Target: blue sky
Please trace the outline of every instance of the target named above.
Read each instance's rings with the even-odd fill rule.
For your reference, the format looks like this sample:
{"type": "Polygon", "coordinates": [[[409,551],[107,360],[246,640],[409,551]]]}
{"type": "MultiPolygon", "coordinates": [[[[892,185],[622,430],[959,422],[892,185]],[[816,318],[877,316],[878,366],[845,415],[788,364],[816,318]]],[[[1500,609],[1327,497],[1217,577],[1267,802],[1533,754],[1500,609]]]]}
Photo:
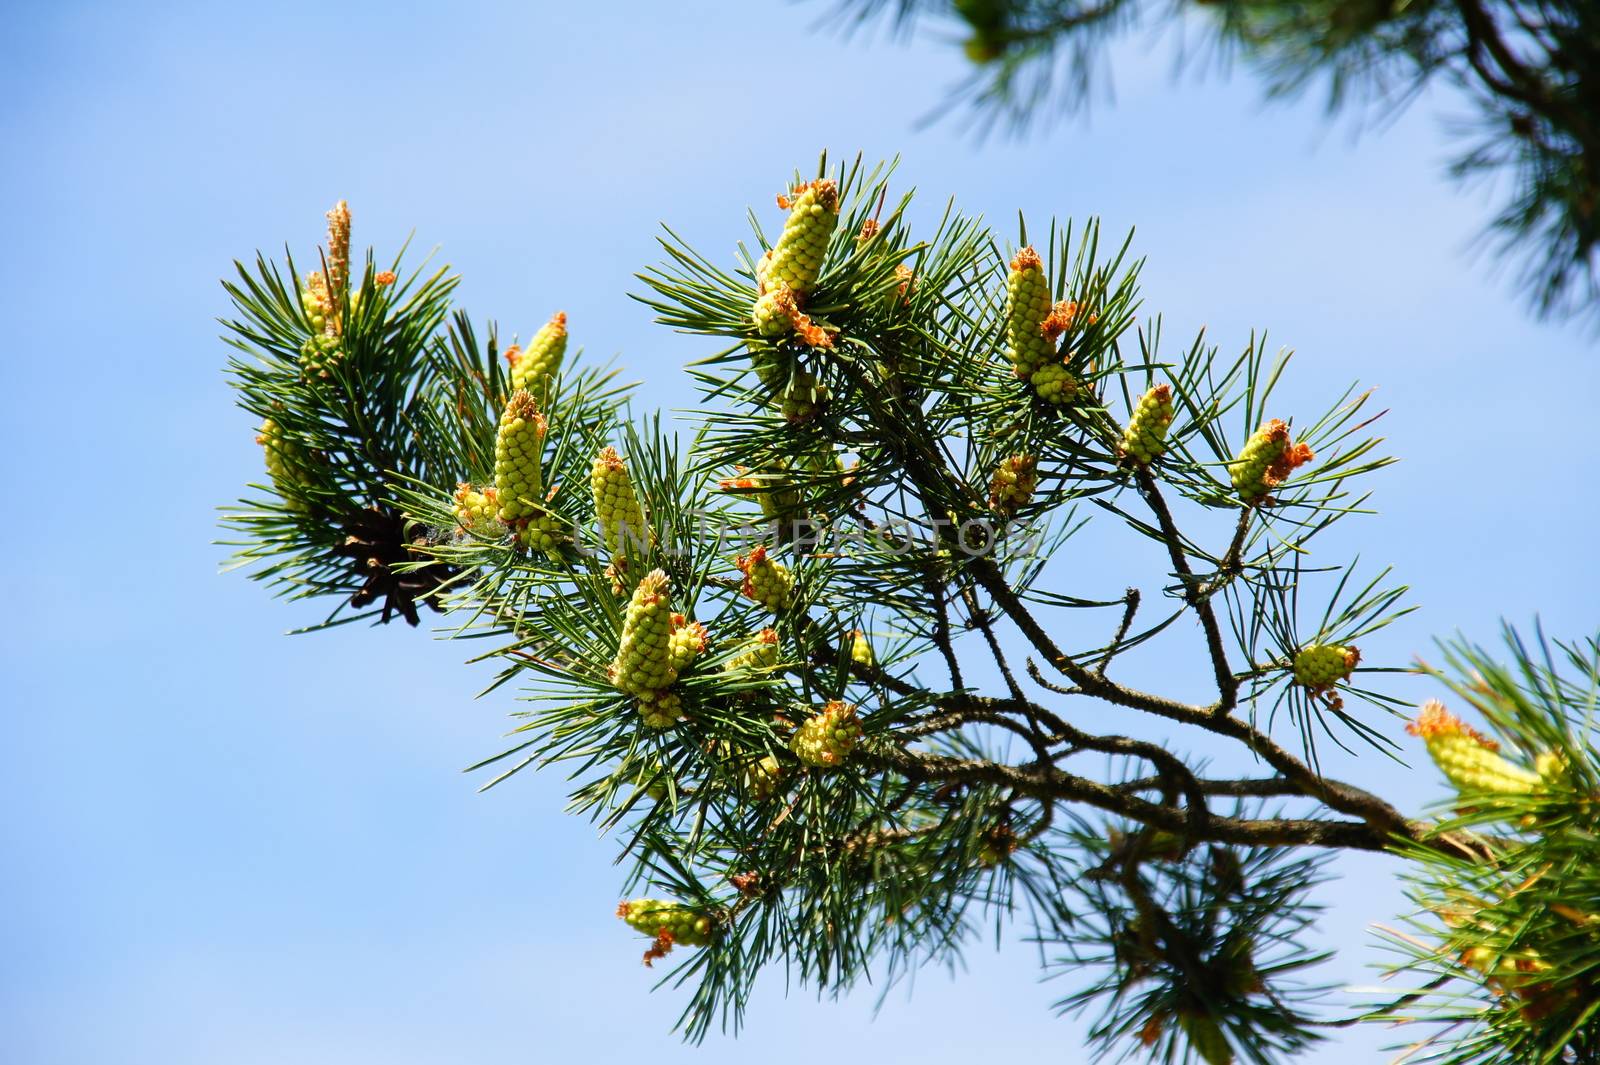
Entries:
{"type": "MultiPolygon", "coordinates": [[[[655,225],[666,220],[710,254],[730,257],[747,203],[765,211],[793,167],[811,167],[819,149],[903,156],[901,180],[999,220],[1099,214],[1114,233],[1137,223],[1147,302],[1175,342],[1205,323],[1227,349],[1261,325],[1301,355],[1285,401],[1322,396],[1354,379],[1377,385],[1398,464],[1377,479],[1379,516],[1351,528],[1339,545],[1395,566],[1422,606],[1370,651],[1402,662],[1454,628],[1488,640],[1502,614],[1572,636],[1595,631],[1600,575],[1592,545],[1594,345],[1576,326],[1540,325],[1465,247],[1487,215],[1486,189],[1460,194],[1439,175],[1448,150],[1434,120],[1458,105],[1431,97],[1375,134],[1325,126],[1315,103],[1263,108],[1250,81],[1174,81],[1162,47],[1122,49],[1115,104],[1018,144],[914,124],[963,68],[952,48],[872,46],[809,32],[822,7],[732,0],[664,5],[230,5],[11,3],[0,10],[0,180],[9,236],[0,274],[9,337],[0,407],[5,519],[0,525],[5,735],[0,752],[0,1059],[31,1065],[327,1065],[559,1060],[803,1061],[829,1046],[853,1059],[937,1063],[1018,1054],[1081,1061],[1081,1022],[1053,1019],[1027,947],[974,948],[964,975],[927,972],[874,1015],[874,989],[821,1005],[777,974],[760,987],[745,1036],[684,1049],[667,1030],[682,1000],[648,989],[635,942],[615,919],[614,845],[561,813],[562,780],[541,775],[480,797],[459,769],[494,749],[510,703],[479,699],[464,650],[395,628],[284,638],[317,610],[277,603],[237,575],[219,576],[214,508],[259,474],[250,421],[232,408],[215,321],[227,308],[216,278],[257,247],[311,249],[333,199],[352,201],[357,243],[388,253],[412,230],[463,273],[463,304],[526,335],[559,306],[590,355],[618,355],[666,408],[694,401],[678,368],[704,348],[651,326],[631,274],[655,259],[655,225]]],[[[1386,860],[1342,862],[1325,936],[1351,948],[1332,977],[1366,981],[1365,927],[1399,906],[1386,860]]],[[[1335,767],[1416,809],[1439,793],[1431,775],[1368,759],[1335,767]]],[[[1392,1033],[1364,1031],[1306,1061],[1374,1061],[1392,1033]]],[[[1186,683],[1196,663],[1172,659],[1139,666],[1186,683]]]]}

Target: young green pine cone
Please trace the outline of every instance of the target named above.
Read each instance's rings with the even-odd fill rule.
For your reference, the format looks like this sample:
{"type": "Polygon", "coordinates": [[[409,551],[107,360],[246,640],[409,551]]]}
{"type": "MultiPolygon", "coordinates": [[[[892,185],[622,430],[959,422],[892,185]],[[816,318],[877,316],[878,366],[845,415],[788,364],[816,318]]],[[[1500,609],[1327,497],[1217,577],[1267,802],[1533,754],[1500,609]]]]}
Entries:
{"type": "Polygon", "coordinates": [[[759,546],[749,555],[739,557],[735,564],[744,575],[742,594],[776,613],[788,606],[793,586],[793,578],[788,568],[768,558],[764,546],[759,546]]]}
{"type": "Polygon", "coordinates": [[[875,659],[870,642],[864,633],[857,628],[852,634],[852,641],[851,654],[852,660],[858,664],[869,667],[875,665],[875,659]]]}
{"type": "Polygon", "coordinates": [[[766,628],[746,641],[741,652],[729,660],[724,668],[728,671],[769,668],[776,665],[779,657],[779,636],[775,629],[766,628]]]}
{"type": "Polygon", "coordinates": [[[673,613],[671,617],[672,629],[669,638],[669,660],[675,672],[682,672],[707,647],[708,635],[705,626],[699,622],[688,622],[683,614],[673,613]]]}
{"type": "Polygon", "coordinates": [[[1029,379],[1039,397],[1049,403],[1061,405],[1071,402],[1080,392],[1080,383],[1063,363],[1053,362],[1040,367],[1032,373],[1029,379]]]}
{"type": "Polygon", "coordinates": [[[1443,773],[1458,789],[1514,795],[1529,794],[1540,784],[1540,777],[1514,764],[1498,754],[1498,744],[1465,724],[1436,700],[1430,700],[1422,706],[1416,721],[1407,726],[1407,732],[1424,739],[1430,755],[1443,773]]]}
{"type": "Polygon", "coordinates": [[[1149,390],[1138,402],[1122,437],[1121,452],[1142,465],[1148,465],[1164,452],[1167,433],[1174,416],[1171,386],[1161,383],[1149,390]]]}
{"type": "Polygon", "coordinates": [[[538,330],[526,348],[512,347],[505,352],[510,368],[510,381],[512,389],[526,389],[540,398],[547,396],[548,380],[558,374],[568,344],[567,319],[565,312],[558,312],[538,330]]]}
{"type": "Polygon", "coordinates": [[[746,789],[759,801],[763,801],[775,794],[781,783],[782,773],[782,766],[775,757],[770,755],[750,764],[744,771],[743,778],[746,789]]]}
{"type": "Polygon", "coordinates": [[[822,267],[828,243],[839,217],[838,189],[832,178],[797,185],[788,197],[779,197],[779,206],[791,210],[782,232],[767,259],[765,269],[758,271],[764,290],[784,286],[802,300],[814,288],[822,267]]]}
{"type": "Polygon", "coordinates": [[[764,516],[770,519],[789,519],[799,516],[802,503],[802,499],[799,489],[785,477],[779,474],[768,474],[764,480],[764,485],[769,490],[758,493],[757,500],[764,516]]]}
{"type": "Polygon", "coordinates": [[[620,903],[616,914],[631,927],[647,936],[656,937],[664,931],[670,934],[672,942],[688,946],[705,946],[710,943],[714,926],[710,916],[684,905],[663,900],[644,898],[620,903]]]}
{"type": "Polygon", "coordinates": [[[770,519],[790,519],[799,517],[802,500],[800,492],[786,474],[779,472],[752,474],[742,465],[737,470],[741,476],[719,480],[719,488],[724,491],[754,496],[760,507],[764,516],[770,519]]]}
{"type": "Polygon", "coordinates": [[[684,718],[680,696],[675,692],[668,690],[639,694],[638,699],[638,709],[645,727],[658,730],[670,727],[684,718]]]}
{"type": "Polygon", "coordinates": [[[639,502],[626,467],[615,449],[608,446],[600,451],[592,466],[591,483],[597,518],[601,527],[603,541],[608,552],[614,556],[646,543],[648,535],[639,502]]]}
{"type": "Polygon", "coordinates": [[[784,393],[782,403],[782,415],[792,425],[802,424],[817,415],[827,401],[829,394],[827,387],[818,383],[813,374],[801,372],[794,375],[784,393]]]}
{"type": "Polygon", "coordinates": [[[790,361],[786,354],[774,347],[765,345],[751,345],[751,359],[752,367],[769,397],[778,394],[788,382],[791,370],[790,361]]]}
{"type": "Polygon", "coordinates": [[[462,530],[481,537],[498,538],[504,531],[504,527],[498,521],[499,502],[497,492],[493,487],[487,487],[480,491],[467,482],[461,482],[456,490],[453,509],[459,526],[462,530]]]}
{"type": "Polygon", "coordinates": [[[518,541],[531,550],[536,550],[551,556],[559,554],[561,543],[565,540],[561,520],[554,514],[543,508],[539,508],[528,516],[520,520],[517,532],[518,541]]]}
{"type": "Polygon", "coordinates": [[[315,271],[307,275],[303,286],[300,291],[300,302],[313,333],[322,333],[329,330],[329,325],[333,312],[330,291],[325,277],[321,271],[315,271]]]}
{"type": "Polygon", "coordinates": [[[302,376],[307,379],[314,377],[326,379],[342,355],[339,336],[327,333],[319,333],[308,338],[302,345],[300,351],[300,364],[302,376]]]}
{"type": "Polygon", "coordinates": [[[287,437],[282,428],[275,420],[269,417],[262,422],[255,439],[262,446],[265,464],[273,484],[290,509],[299,512],[307,511],[307,505],[299,489],[307,483],[305,472],[307,458],[303,449],[296,443],[287,437]]]}
{"type": "Polygon", "coordinates": [[[1043,327],[1052,310],[1050,287],[1037,252],[1030,246],[1020,250],[1011,262],[1007,281],[1006,332],[1008,351],[1015,374],[1019,379],[1029,379],[1038,370],[1056,357],[1055,345],[1052,339],[1046,336],[1043,327]]]}
{"type": "Polygon", "coordinates": [[[1305,443],[1292,443],[1288,426],[1280,420],[1273,419],[1262,425],[1249,439],[1239,454],[1228,466],[1232,484],[1242,500],[1250,504],[1265,499],[1270,492],[1284,481],[1295,468],[1312,460],[1314,455],[1305,443]]]}
{"type": "Polygon", "coordinates": [[[793,330],[795,319],[799,312],[793,293],[786,287],[779,285],[762,293],[753,305],[751,318],[762,336],[772,338],[781,336],[793,330]]]}
{"type": "Polygon", "coordinates": [[[1301,649],[1293,659],[1293,674],[1297,683],[1312,689],[1323,689],[1349,679],[1360,659],[1360,651],[1354,647],[1319,644],[1311,644],[1301,649]]]}
{"type": "Polygon", "coordinates": [[[300,364],[302,376],[308,379],[312,377],[327,378],[333,365],[341,355],[339,317],[334,293],[322,271],[309,273],[300,294],[301,304],[313,333],[302,344],[300,351],[300,364]]]}
{"type": "Polygon", "coordinates": [[[664,691],[674,682],[677,672],[671,661],[669,646],[672,628],[672,612],[669,601],[669,581],[664,571],[657,569],[643,578],[634,590],[625,612],[618,653],[611,670],[611,679],[618,689],[641,697],[664,691]]]}
{"type": "Polygon", "coordinates": [[[991,478],[990,497],[991,506],[999,513],[1009,515],[1030,501],[1037,487],[1036,457],[1027,454],[1009,456],[999,464],[991,478]]]}
{"type": "Polygon", "coordinates": [[[821,768],[832,768],[842,763],[854,747],[862,734],[855,707],[838,700],[832,700],[822,710],[799,726],[791,740],[790,746],[798,758],[808,765],[821,768]]]}
{"type": "Polygon", "coordinates": [[[508,401],[499,424],[496,446],[495,487],[500,501],[499,519],[509,525],[542,512],[543,496],[541,465],[547,423],[529,392],[519,389],[508,401]]]}
{"type": "Polygon", "coordinates": [[[1535,756],[1534,771],[1548,790],[1570,785],[1570,769],[1564,756],[1556,752],[1548,751],[1535,756]]]}

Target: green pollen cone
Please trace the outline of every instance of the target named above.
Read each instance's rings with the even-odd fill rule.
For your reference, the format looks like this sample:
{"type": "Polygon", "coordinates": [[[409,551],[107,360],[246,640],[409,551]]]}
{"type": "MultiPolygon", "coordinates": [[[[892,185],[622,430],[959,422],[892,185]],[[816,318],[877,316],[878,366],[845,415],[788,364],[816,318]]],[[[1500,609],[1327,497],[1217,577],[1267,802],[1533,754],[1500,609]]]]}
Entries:
{"type": "Polygon", "coordinates": [[[546,422],[529,392],[519,389],[508,401],[499,425],[496,444],[495,485],[500,504],[499,519],[509,524],[542,512],[543,495],[541,466],[546,422]]]}

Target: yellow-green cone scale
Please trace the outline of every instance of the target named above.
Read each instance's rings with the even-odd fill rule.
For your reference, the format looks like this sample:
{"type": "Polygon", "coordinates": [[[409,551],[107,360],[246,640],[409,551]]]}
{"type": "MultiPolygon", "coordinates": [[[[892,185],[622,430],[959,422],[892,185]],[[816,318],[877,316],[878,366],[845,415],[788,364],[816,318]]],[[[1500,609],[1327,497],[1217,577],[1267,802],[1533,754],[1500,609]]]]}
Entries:
{"type": "Polygon", "coordinates": [[[1431,700],[1423,705],[1416,720],[1406,730],[1424,739],[1429,754],[1446,778],[1459,789],[1468,792],[1485,792],[1509,795],[1527,795],[1541,785],[1541,775],[1516,765],[1498,754],[1498,744],[1463,723],[1436,701],[1431,700]]]}
{"type": "Polygon", "coordinates": [[[1000,514],[1010,515],[1030,501],[1037,487],[1036,457],[1027,453],[1007,457],[1000,463],[991,477],[990,490],[990,504],[1000,514]]]}
{"type": "Polygon", "coordinates": [[[631,927],[647,936],[657,937],[664,931],[670,935],[673,943],[688,946],[707,946],[712,939],[713,923],[709,916],[684,905],[660,899],[643,898],[622,903],[618,908],[617,914],[631,927]]]}
{"type": "Polygon", "coordinates": [[[486,487],[480,491],[467,482],[461,482],[455,494],[453,510],[459,526],[462,530],[481,537],[499,537],[505,530],[498,518],[499,507],[497,491],[492,487],[486,487]]]}
{"type": "Polygon", "coordinates": [[[1046,402],[1059,405],[1068,403],[1079,393],[1080,384],[1063,363],[1053,362],[1036,369],[1030,376],[1029,380],[1038,396],[1046,402]]]}
{"type": "Polygon", "coordinates": [[[1141,464],[1148,465],[1165,451],[1167,433],[1174,416],[1171,387],[1165,383],[1148,390],[1138,402],[1122,437],[1121,449],[1124,454],[1141,464]]]}
{"type": "Polygon", "coordinates": [[[304,450],[287,436],[279,423],[270,417],[263,420],[256,436],[256,442],[262,446],[265,465],[273,483],[289,508],[296,511],[305,511],[308,506],[298,490],[308,482],[304,472],[308,460],[304,450]]]}
{"type": "Polygon", "coordinates": [[[568,344],[567,317],[564,312],[558,312],[538,330],[525,349],[508,351],[507,356],[510,363],[510,382],[513,389],[525,389],[542,398],[547,395],[548,381],[559,373],[568,344]]]}
{"type": "Polygon", "coordinates": [[[1043,327],[1052,310],[1050,287],[1039,256],[1033,248],[1028,247],[1021,250],[1012,260],[1008,277],[1005,316],[1007,348],[1016,376],[1020,379],[1029,379],[1044,366],[1056,360],[1055,342],[1045,335],[1043,327]]]}
{"type": "Polygon", "coordinates": [[[741,593],[775,613],[788,606],[793,586],[793,579],[787,567],[770,559],[767,555],[764,547],[757,547],[750,555],[740,557],[737,563],[738,567],[745,576],[741,593]]]}
{"type": "Polygon", "coordinates": [[[802,762],[813,767],[832,768],[840,765],[854,748],[862,733],[854,707],[835,699],[798,727],[790,743],[791,749],[802,762]]]}
{"type": "Polygon", "coordinates": [[[668,641],[669,660],[674,670],[679,673],[685,670],[699,654],[704,651],[707,644],[707,631],[704,625],[698,622],[687,622],[681,614],[673,614],[672,619],[672,630],[668,641]]]}
{"type": "Polygon", "coordinates": [[[726,663],[725,669],[729,671],[752,669],[769,668],[776,665],[779,657],[779,637],[777,631],[768,627],[745,642],[741,651],[726,663]]]}
{"type": "Polygon", "coordinates": [[[496,442],[495,486],[500,505],[499,519],[508,524],[543,513],[543,492],[541,466],[546,423],[530,393],[519,389],[510,398],[501,417],[496,442]]]}
{"type": "Polygon", "coordinates": [[[614,556],[644,545],[647,535],[642,512],[628,469],[615,449],[609,446],[602,449],[594,461],[591,473],[591,485],[597,519],[601,527],[602,539],[608,553],[614,556]]]}
{"type": "Polygon", "coordinates": [[[640,694],[638,698],[638,707],[642,722],[646,728],[663,729],[671,727],[683,718],[681,698],[678,694],[669,690],[640,694]]]}
{"type": "Polygon", "coordinates": [[[658,569],[645,576],[634,590],[625,612],[618,653],[612,668],[612,681],[619,690],[639,696],[648,696],[667,689],[676,678],[677,672],[672,665],[669,646],[672,630],[672,612],[669,600],[669,581],[664,571],[658,569]]]}
{"type": "Polygon", "coordinates": [[[745,769],[743,778],[745,786],[752,796],[758,800],[765,800],[775,794],[782,781],[782,766],[775,757],[768,755],[757,761],[753,762],[745,769]]]}
{"type": "Polygon", "coordinates": [[[1312,688],[1326,687],[1349,678],[1360,654],[1352,647],[1321,644],[1311,644],[1296,653],[1292,667],[1295,680],[1302,685],[1312,688]]]}
{"type": "Polygon", "coordinates": [[[1272,419],[1261,426],[1249,439],[1228,467],[1231,483],[1242,500],[1248,503],[1258,502],[1285,480],[1294,468],[1312,459],[1312,454],[1307,445],[1292,443],[1288,426],[1282,420],[1272,419]]]}
{"type": "Polygon", "coordinates": [[[798,186],[788,201],[790,213],[761,273],[762,285],[768,290],[784,287],[801,299],[812,291],[820,274],[828,243],[839,217],[838,189],[832,179],[822,179],[798,186]]]}

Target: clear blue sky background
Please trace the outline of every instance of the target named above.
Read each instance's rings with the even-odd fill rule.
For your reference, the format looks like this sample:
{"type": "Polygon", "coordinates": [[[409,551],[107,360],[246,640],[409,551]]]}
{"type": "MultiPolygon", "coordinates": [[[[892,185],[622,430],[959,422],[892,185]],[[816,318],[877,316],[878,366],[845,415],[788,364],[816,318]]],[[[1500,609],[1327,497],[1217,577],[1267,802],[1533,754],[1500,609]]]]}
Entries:
{"type": "MultiPolygon", "coordinates": [[[[715,255],[730,256],[747,203],[765,211],[792,167],[811,167],[819,148],[904,156],[903,179],[997,219],[1097,213],[1151,257],[1144,293],[1175,341],[1205,323],[1229,349],[1262,324],[1302,356],[1287,398],[1319,396],[1356,378],[1378,385],[1399,464],[1378,480],[1380,517],[1351,530],[1344,545],[1396,565],[1424,606],[1370,651],[1401,662],[1453,628],[1489,639],[1501,614],[1574,636],[1595,630],[1594,344],[1575,327],[1539,326],[1464,247],[1487,215],[1483,193],[1459,194],[1439,176],[1446,149],[1433,119],[1456,104],[1432,97],[1373,136],[1326,128],[1314,103],[1263,109],[1250,81],[1174,84],[1162,48],[1123,49],[1116,105],[1017,145],[914,124],[963,67],[953,48],[851,45],[807,30],[820,7],[704,0],[666,5],[404,5],[8,3],[0,13],[0,199],[7,213],[0,288],[7,323],[0,425],[4,717],[0,768],[0,1060],[27,1065],[313,1065],[581,1061],[801,1062],[830,1046],[849,1061],[1082,1060],[1080,1022],[1052,1019],[1028,948],[974,949],[967,974],[924,973],[910,998],[896,990],[875,1018],[873,989],[821,1005],[776,974],[760,988],[746,1036],[684,1049],[667,1031],[682,999],[649,994],[637,943],[614,918],[613,846],[561,813],[562,780],[533,776],[481,797],[458,769],[494,749],[511,704],[499,695],[479,702],[463,650],[396,628],[283,638],[317,609],[276,603],[238,576],[219,576],[214,509],[259,474],[260,454],[222,379],[220,274],[257,247],[311,249],[333,199],[352,201],[357,243],[390,251],[412,229],[464,273],[464,304],[525,334],[560,306],[589,353],[620,354],[665,407],[693,401],[678,368],[703,348],[655,329],[627,293],[663,219],[715,255]]],[[[1399,907],[1387,861],[1344,862],[1325,936],[1350,950],[1330,977],[1366,981],[1364,928],[1399,907]]],[[[1439,793],[1431,775],[1367,759],[1334,767],[1417,808],[1439,793]]],[[[1391,1033],[1361,1032],[1307,1060],[1376,1061],[1391,1033]]],[[[1081,571],[1125,583],[1115,537],[1081,571]]],[[[1179,658],[1140,666],[1186,683],[1196,663],[1179,658]]]]}

